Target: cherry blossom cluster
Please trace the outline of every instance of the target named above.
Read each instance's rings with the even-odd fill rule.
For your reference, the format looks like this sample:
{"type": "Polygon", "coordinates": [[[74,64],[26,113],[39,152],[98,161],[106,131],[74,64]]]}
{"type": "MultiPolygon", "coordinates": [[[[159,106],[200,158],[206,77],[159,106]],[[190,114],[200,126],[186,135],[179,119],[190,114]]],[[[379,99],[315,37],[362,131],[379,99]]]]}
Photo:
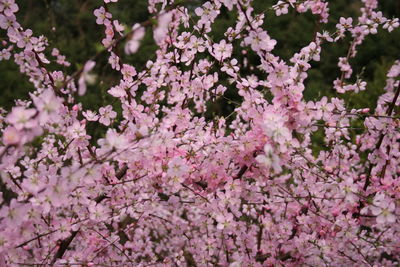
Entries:
{"type": "Polygon", "coordinates": [[[397,266],[400,262],[400,142],[399,127],[400,59],[388,71],[384,91],[373,108],[356,109],[349,106],[342,94],[348,91],[356,93],[367,89],[367,83],[357,76],[355,83],[350,59],[357,56],[357,50],[365,39],[379,31],[392,32],[400,26],[398,18],[386,18],[378,9],[378,0],[362,0],[359,18],[336,17],[329,13],[329,0],[281,0],[261,13],[254,12],[251,0],[213,0],[194,8],[183,1],[149,0],[150,20],[140,23],[114,20],[109,7],[118,4],[118,0],[104,0],[93,13],[93,18],[104,31],[103,50],[89,59],[73,74],[55,68],[71,65],[56,47],[50,47],[46,36],[38,36],[17,21],[18,6],[15,0],[0,0],[0,26],[6,37],[0,49],[0,60],[13,60],[35,88],[25,100],[17,100],[10,111],[0,110],[0,168],[2,191],[0,198],[0,266],[320,266],[397,266]],[[273,53],[278,43],[268,32],[268,16],[310,12],[319,26],[312,40],[286,61],[273,53]],[[351,38],[347,55],[338,58],[338,76],[331,87],[340,94],[331,98],[324,96],[315,101],[306,101],[303,96],[312,62],[320,61],[322,46],[342,41],[346,36],[351,38]],[[88,90],[97,90],[96,64],[105,56],[110,68],[121,80],[108,86],[107,93],[116,100],[92,110],[79,101],[88,90]],[[138,52],[147,29],[151,29],[157,50],[142,68],[136,68],[124,55],[138,52]],[[236,15],[236,23],[227,28],[221,41],[213,38],[213,25],[223,10],[236,15]],[[216,114],[211,110],[219,101],[228,101],[235,106],[231,115],[216,114]],[[313,137],[318,132],[324,133],[323,145],[316,143],[313,137]],[[334,33],[323,30],[324,24],[337,23],[334,33]],[[260,65],[251,65],[248,55],[257,56],[260,65]],[[237,95],[237,99],[228,99],[227,91],[237,95]],[[93,128],[103,133],[94,136],[93,128]]]}

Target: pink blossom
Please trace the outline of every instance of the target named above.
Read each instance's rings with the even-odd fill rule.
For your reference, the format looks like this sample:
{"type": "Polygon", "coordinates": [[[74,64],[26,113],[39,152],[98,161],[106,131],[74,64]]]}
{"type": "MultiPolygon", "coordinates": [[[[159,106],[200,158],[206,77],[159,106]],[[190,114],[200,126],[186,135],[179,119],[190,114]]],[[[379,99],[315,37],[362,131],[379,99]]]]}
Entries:
{"type": "Polygon", "coordinates": [[[278,156],[274,153],[272,146],[268,144],[267,143],[264,147],[264,151],[262,151],[266,154],[259,155],[256,157],[256,161],[268,169],[272,167],[275,173],[278,173],[282,171],[282,168],[280,164],[280,160],[278,156]]]}
{"type": "Polygon", "coordinates": [[[1,14],[0,15],[0,28],[5,29],[7,29],[11,31],[9,32],[15,31],[14,29],[19,27],[19,24],[17,23],[15,15],[5,16],[1,14]]]}
{"type": "Polygon", "coordinates": [[[28,128],[27,129],[35,127],[37,125],[37,121],[32,117],[38,112],[34,109],[27,109],[23,107],[14,107],[11,112],[7,117],[7,122],[11,124],[15,127],[16,130],[20,130],[24,128],[28,128]]]}
{"type": "Polygon", "coordinates": [[[3,143],[6,145],[15,145],[19,143],[21,139],[21,134],[16,128],[12,127],[7,127],[3,132],[3,143]]]}
{"type": "Polygon", "coordinates": [[[180,1],[148,0],[149,20],[134,25],[131,32],[124,32],[124,24],[112,17],[118,13],[118,0],[103,0],[94,12],[104,36],[102,40],[92,40],[102,44],[101,57],[108,60],[109,68],[119,79],[101,79],[99,93],[108,92],[94,111],[86,109],[94,105],[75,93],[84,94],[87,84],[103,71],[90,60],[76,70],[58,67],[69,63],[53,44],[57,43],[18,23],[25,14],[15,14],[19,9],[13,0],[0,0],[1,59],[13,59],[19,71],[31,84],[32,90],[22,99],[16,99],[9,112],[0,107],[0,173],[1,179],[0,206],[0,266],[28,265],[155,266],[398,266],[398,254],[400,181],[396,178],[400,172],[399,111],[399,88],[400,60],[386,58],[392,65],[381,79],[386,83],[369,101],[353,103],[352,96],[365,89],[363,96],[370,96],[361,72],[351,79],[353,69],[361,70],[359,57],[369,36],[385,29],[390,32],[399,26],[398,19],[384,17],[377,0],[363,0],[349,9],[354,16],[342,18],[335,8],[329,9],[334,0],[283,0],[259,10],[252,1],[232,0],[204,1],[199,7],[180,1]],[[273,51],[277,43],[267,32],[273,32],[271,16],[288,14],[291,7],[294,16],[284,16],[288,20],[300,18],[307,12],[320,22],[308,40],[288,57],[273,51]],[[329,60],[332,43],[345,46],[348,52],[337,59],[339,70],[331,88],[313,88],[315,73],[322,66],[310,61],[329,60]],[[152,31],[156,43],[154,56],[141,65],[120,53],[124,42],[127,54],[136,52],[147,31],[152,31]],[[222,37],[216,33],[219,16],[228,23],[222,37]],[[324,25],[329,20],[339,20],[338,25],[324,25]],[[329,90],[345,94],[334,97],[329,90]]]}
{"type": "Polygon", "coordinates": [[[100,117],[96,114],[97,113],[90,110],[88,110],[83,112],[82,111],[83,116],[89,121],[97,121],[99,118],[100,117]]]}
{"type": "Polygon", "coordinates": [[[233,215],[231,213],[228,213],[224,214],[218,214],[216,217],[216,221],[218,222],[217,229],[222,230],[228,228],[232,226],[233,219],[233,215]]]}
{"type": "Polygon", "coordinates": [[[107,151],[114,149],[118,150],[122,149],[126,147],[128,143],[125,137],[125,136],[118,134],[115,130],[109,129],[107,132],[106,137],[105,139],[101,139],[100,138],[99,143],[102,147],[102,150],[107,151]]]}
{"type": "Polygon", "coordinates": [[[394,29],[399,27],[400,25],[399,20],[398,18],[394,18],[396,19],[388,20],[383,26],[383,28],[388,30],[388,32],[392,32],[394,29]]]}
{"type": "Polygon", "coordinates": [[[277,16],[279,16],[283,14],[287,14],[288,13],[288,9],[289,5],[283,1],[278,1],[276,5],[273,6],[274,9],[277,16]]]}
{"type": "Polygon", "coordinates": [[[220,43],[216,44],[213,45],[213,48],[212,53],[215,58],[220,61],[222,61],[230,57],[232,53],[233,46],[231,44],[227,44],[225,40],[222,40],[220,43]]]}
{"type": "Polygon", "coordinates": [[[96,23],[100,25],[105,24],[105,25],[110,24],[111,14],[105,11],[104,7],[100,7],[94,11],[94,15],[95,15],[97,19],[96,18],[96,23]]]}
{"type": "Polygon", "coordinates": [[[168,28],[173,16],[172,12],[165,12],[158,17],[158,25],[156,29],[154,30],[153,37],[157,44],[162,44],[160,43],[164,42],[167,37],[168,33],[168,28]]]}
{"type": "Polygon", "coordinates": [[[48,89],[39,95],[40,96],[31,95],[33,101],[39,112],[39,120],[41,124],[43,124],[48,121],[51,121],[55,123],[59,122],[60,118],[60,117],[58,112],[62,104],[62,100],[60,97],[56,96],[52,89],[48,89]]]}
{"type": "Polygon", "coordinates": [[[123,66],[121,70],[121,72],[123,76],[124,80],[128,81],[132,81],[133,77],[136,76],[137,73],[134,67],[130,65],[126,64],[123,64],[123,66]]]}
{"type": "Polygon", "coordinates": [[[2,12],[7,16],[11,16],[19,10],[19,8],[17,4],[16,4],[14,0],[4,0],[0,2],[0,12],[2,12]]]}
{"type": "Polygon", "coordinates": [[[145,34],[145,28],[140,25],[141,24],[135,23],[137,24],[133,25],[132,30],[133,33],[131,38],[125,45],[125,53],[128,54],[133,54],[137,52],[139,48],[141,40],[144,38],[145,34]]]}
{"type": "Polygon", "coordinates": [[[189,169],[185,162],[182,158],[177,157],[177,158],[172,159],[168,164],[168,170],[167,174],[171,177],[181,177],[185,175],[187,173],[189,169]]]}
{"type": "Polygon", "coordinates": [[[232,10],[233,8],[233,6],[237,4],[237,0],[222,0],[222,3],[229,9],[227,10],[232,10]]]}
{"type": "Polygon", "coordinates": [[[106,105],[108,106],[102,107],[99,110],[100,117],[99,122],[105,125],[105,126],[109,126],[111,122],[112,119],[116,118],[117,114],[116,112],[112,110],[112,106],[110,105],[106,105]]]}
{"type": "Polygon", "coordinates": [[[125,89],[121,86],[117,86],[110,88],[108,91],[109,94],[115,97],[123,97],[127,95],[125,89]]]}
{"type": "Polygon", "coordinates": [[[96,79],[96,75],[92,74],[89,74],[89,73],[94,67],[96,63],[93,61],[89,60],[89,61],[85,63],[83,70],[78,82],[78,94],[82,96],[83,95],[85,94],[87,88],[86,86],[87,82],[89,84],[94,84],[94,83],[96,79]]]}
{"type": "Polygon", "coordinates": [[[376,221],[378,224],[393,223],[396,221],[396,217],[393,213],[395,210],[395,204],[387,199],[383,194],[377,194],[374,199],[373,206],[370,207],[371,211],[374,216],[377,216],[376,221]]]}
{"type": "Polygon", "coordinates": [[[248,34],[250,35],[244,39],[244,40],[246,44],[251,46],[252,50],[257,51],[263,50],[268,52],[273,50],[277,42],[274,40],[270,38],[266,31],[259,30],[257,31],[252,31],[248,34]]]}
{"type": "Polygon", "coordinates": [[[0,61],[4,59],[6,60],[10,59],[11,55],[11,53],[10,53],[9,49],[4,49],[0,50],[0,61]]]}

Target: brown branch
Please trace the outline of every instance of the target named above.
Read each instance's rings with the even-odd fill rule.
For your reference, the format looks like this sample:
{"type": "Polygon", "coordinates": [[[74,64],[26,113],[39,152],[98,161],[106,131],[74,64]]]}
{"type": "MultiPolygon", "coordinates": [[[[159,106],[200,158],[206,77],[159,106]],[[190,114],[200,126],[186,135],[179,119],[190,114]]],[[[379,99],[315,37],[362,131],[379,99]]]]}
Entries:
{"type": "Polygon", "coordinates": [[[249,167],[247,165],[243,165],[245,166],[242,166],[237,175],[233,178],[234,180],[239,179],[241,179],[244,174],[248,169],[249,167]]]}
{"type": "Polygon", "coordinates": [[[28,244],[33,241],[37,240],[42,237],[46,236],[55,232],[59,230],[53,230],[51,231],[46,233],[40,234],[35,237],[20,244],[15,247],[15,248],[19,248],[24,246],[28,244]]]}
{"type": "Polygon", "coordinates": [[[188,186],[183,183],[181,185],[186,188],[188,189],[196,195],[200,197],[205,200],[205,201],[209,203],[209,200],[205,197],[198,193],[194,190],[188,186]]]}
{"type": "Polygon", "coordinates": [[[99,203],[104,200],[110,198],[110,197],[104,194],[103,194],[101,195],[100,195],[93,199],[96,203],[99,203]]]}
{"type": "Polygon", "coordinates": [[[73,240],[76,236],[78,234],[79,230],[75,231],[72,231],[71,235],[67,238],[61,241],[59,248],[56,253],[54,257],[51,262],[51,265],[55,265],[53,264],[58,260],[56,259],[61,259],[67,250],[73,240]]]}
{"type": "MultiPolygon", "coordinates": [[[[55,232],[59,231],[59,229],[55,229],[55,230],[50,231],[46,233],[40,234],[35,237],[20,244],[16,246],[15,247],[15,248],[19,248],[24,246],[28,244],[33,241],[40,239],[40,238],[51,234],[55,232]]],[[[80,220],[76,222],[72,223],[72,225],[74,225],[87,220],[88,219],[84,219],[80,220]]]]}
{"type": "Polygon", "coordinates": [[[115,174],[117,175],[115,175],[118,180],[121,180],[126,174],[128,169],[129,169],[127,165],[128,164],[124,164],[122,168],[115,174]]]}

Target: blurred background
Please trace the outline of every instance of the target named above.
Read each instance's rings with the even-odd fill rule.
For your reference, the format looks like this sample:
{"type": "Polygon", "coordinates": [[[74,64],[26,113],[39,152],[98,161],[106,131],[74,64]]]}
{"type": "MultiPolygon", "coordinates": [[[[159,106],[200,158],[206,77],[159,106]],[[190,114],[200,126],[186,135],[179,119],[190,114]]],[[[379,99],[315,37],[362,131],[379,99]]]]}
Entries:
{"type": "MultiPolygon", "coordinates": [[[[36,36],[43,34],[49,39],[50,48],[56,47],[72,63],[70,67],[61,67],[57,65],[49,65],[50,70],[63,70],[71,74],[80,67],[93,55],[102,48],[103,27],[95,24],[94,10],[102,4],[103,0],[23,0],[18,2],[20,10],[17,14],[19,22],[26,28],[31,28],[36,36]]],[[[368,83],[367,90],[358,94],[350,93],[340,96],[346,98],[349,107],[374,107],[378,96],[382,93],[385,82],[385,74],[395,59],[400,58],[400,30],[396,30],[390,34],[381,29],[377,35],[369,35],[364,43],[359,48],[358,56],[350,61],[354,69],[353,82],[358,74],[368,83]]],[[[312,40],[318,18],[310,13],[297,14],[291,10],[289,14],[277,17],[270,11],[266,13],[264,27],[278,43],[274,53],[287,60],[312,40]]],[[[345,56],[351,39],[347,37],[338,43],[324,45],[320,62],[313,62],[313,67],[309,73],[304,94],[307,100],[318,99],[324,95],[335,97],[336,93],[332,88],[332,82],[340,73],[337,64],[338,57],[345,56]]],[[[16,65],[11,61],[0,61],[0,106],[8,110],[13,106],[15,98],[28,99],[28,94],[33,88],[24,75],[20,74],[16,65]]],[[[95,71],[99,78],[95,84],[89,86],[87,94],[79,99],[87,109],[96,109],[100,106],[113,101],[107,90],[119,82],[120,76],[108,66],[106,53],[97,62],[95,71]]],[[[134,24],[148,20],[147,0],[120,0],[118,4],[111,4],[110,9],[114,18],[125,24],[128,29],[134,24]]],[[[329,3],[330,15],[329,24],[320,26],[333,30],[340,17],[352,16],[357,17],[360,13],[361,1],[335,0],[329,3]]],[[[124,57],[124,61],[136,67],[138,71],[143,69],[147,60],[154,59],[156,47],[152,35],[152,30],[149,26],[138,53],[124,57]]],[[[212,38],[219,41],[228,27],[234,25],[236,14],[223,8],[221,13],[213,27],[212,38]]],[[[400,17],[400,0],[386,0],[381,2],[379,8],[387,18],[400,17]]],[[[229,114],[235,106],[229,102],[220,102],[212,108],[214,113],[224,115],[229,114]]],[[[262,12],[277,2],[276,0],[255,0],[253,5],[257,13],[262,12]]],[[[194,9],[206,1],[192,0],[186,5],[193,14],[194,9]]],[[[243,67],[241,71],[243,75],[255,74],[262,78],[262,73],[243,67]]],[[[260,62],[256,55],[249,53],[249,65],[256,65],[260,62]]],[[[226,92],[228,98],[235,100],[239,97],[233,90],[226,92]]],[[[242,57],[241,48],[237,47],[234,55],[238,58],[242,57]]],[[[0,38],[4,40],[5,32],[1,31],[0,38]]],[[[120,54],[123,54],[123,46],[119,46],[120,54]]]]}

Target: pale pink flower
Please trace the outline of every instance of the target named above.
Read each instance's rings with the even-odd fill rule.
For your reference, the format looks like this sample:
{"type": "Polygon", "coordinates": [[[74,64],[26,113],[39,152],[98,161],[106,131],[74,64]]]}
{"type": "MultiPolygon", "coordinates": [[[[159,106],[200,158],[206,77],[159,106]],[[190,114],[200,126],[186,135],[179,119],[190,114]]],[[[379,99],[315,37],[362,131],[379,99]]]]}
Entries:
{"type": "Polygon", "coordinates": [[[394,18],[396,19],[388,20],[383,26],[383,28],[388,30],[388,32],[392,32],[392,31],[400,26],[399,20],[398,18],[394,18]]]}
{"type": "Polygon", "coordinates": [[[63,102],[62,98],[59,97],[55,95],[54,91],[50,89],[45,89],[47,90],[43,91],[40,95],[36,96],[32,94],[31,97],[32,98],[34,103],[38,109],[39,111],[39,120],[42,125],[48,121],[50,120],[51,121],[57,123],[61,118],[61,117],[58,111],[59,111],[61,107],[63,102]]]}
{"type": "Polygon", "coordinates": [[[126,91],[122,86],[118,85],[119,86],[115,86],[109,89],[107,92],[111,95],[115,97],[123,97],[127,95],[126,91]]]}
{"type": "Polygon", "coordinates": [[[276,5],[273,6],[273,10],[274,9],[277,16],[279,16],[283,14],[287,14],[288,13],[288,9],[289,5],[283,1],[278,1],[276,5]]]}
{"type": "Polygon", "coordinates": [[[132,81],[134,76],[136,76],[137,73],[135,68],[132,66],[127,64],[123,64],[123,66],[121,72],[123,76],[123,79],[127,81],[132,81]]]}
{"type": "Polygon", "coordinates": [[[78,122],[75,122],[69,129],[70,134],[71,138],[76,139],[77,139],[83,136],[87,136],[86,135],[85,125],[82,124],[78,122]]]}
{"type": "Polygon", "coordinates": [[[154,30],[153,35],[154,39],[158,45],[162,44],[168,35],[168,28],[172,20],[172,12],[170,11],[171,12],[166,12],[162,14],[158,17],[158,21],[157,28],[154,30]]]}
{"type": "Polygon", "coordinates": [[[106,217],[108,212],[109,212],[108,208],[103,205],[97,204],[92,204],[88,207],[89,211],[89,218],[94,221],[100,221],[106,217]]]}
{"type": "Polygon", "coordinates": [[[98,142],[101,147],[101,152],[106,152],[114,149],[117,150],[125,149],[128,144],[128,142],[125,136],[121,134],[117,133],[115,129],[108,129],[108,130],[104,139],[100,139],[98,142]]]}
{"type": "Polygon", "coordinates": [[[141,24],[136,23],[132,28],[132,36],[128,41],[125,46],[125,53],[128,54],[133,54],[137,52],[139,48],[141,41],[144,38],[145,34],[145,28],[140,25],[141,24]]]}
{"type": "Polygon", "coordinates": [[[95,15],[97,19],[96,18],[96,23],[100,25],[105,24],[110,24],[110,20],[112,16],[110,13],[106,12],[105,8],[104,7],[100,7],[94,11],[94,15],[95,15]]]}
{"type": "Polygon", "coordinates": [[[237,0],[222,0],[221,2],[229,9],[227,10],[232,10],[234,5],[238,4],[237,3],[237,0]]]}
{"type": "Polygon", "coordinates": [[[246,44],[251,46],[252,50],[257,51],[263,50],[268,52],[273,50],[277,42],[274,40],[270,38],[266,31],[258,30],[256,31],[251,31],[248,36],[243,39],[246,44]]]}
{"type": "Polygon", "coordinates": [[[396,221],[396,217],[394,214],[395,208],[395,204],[381,193],[380,193],[375,196],[373,203],[374,204],[370,206],[371,213],[375,216],[377,216],[376,221],[378,224],[393,223],[396,221]]]}
{"type": "Polygon", "coordinates": [[[255,158],[257,162],[268,169],[272,167],[275,173],[278,173],[282,171],[282,168],[280,164],[280,160],[278,156],[274,153],[272,146],[268,144],[267,143],[264,147],[264,153],[266,154],[259,155],[255,158]]]}
{"type": "Polygon", "coordinates": [[[0,61],[4,59],[6,60],[10,59],[11,55],[10,50],[5,48],[1,50],[0,51],[0,61]]]}
{"type": "Polygon", "coordinates": [[[175,177],[181,177],[188,173],[189,168],[186,163],[182,158],[178,157],[174,158],[168,163],[168,168],[167,175],[171,177],[177,176],[175,177]]]}
{"type": "Polygon", "coordinates": [[[217,215],[216,216],[215,218],[218,224],[217,225],[217,229],[222,230],[231,227],[233,222],[233,217],[232,213],[226,212],[228,213],[221,213],[217,215]]]}
{"type": "Polygon", "coordinates": [[[116,70],[120,70],[120,60],[118,56],[113,52],[112,53],[111,51],[110,56],[108,61],[112,68],[116,70]]]}
{"type": "Polygon", "coordinates": [[[0,2],[0,12],[2,12],[7,16],[11,16],[19,10],[19,8],[17,4],[15,4],[15,0],[3,0],[1,1],[0,2]]]}
{"type": "Polygon", "coordinates": [[[89,74],[89,73],[94,67],[96,63],[93,61],[90,60],[85,63],[85,64],[81,75],[78,82],[78,94],[81,96],[85,94],[87,88],[86,84],[94,84],[95,81],[97,76],[93,74],[89,74]]]}
{"type": "Polygon", "coordinates": [[[3,135],[2,139],[4,144],[7,145],[15,145],[19,143],[21,139],[21,134],[16,128],[9,126],[3,131],[3,135]]]}
{"type": "Polygon", "coordinates": [[[123,32],[125,28],[122,24],[120,24],[118,20],[114,20],[113,22],[114,28],[122,37],[123,33],[123,32]]]}
{"type": "Polygon", "coordinates": [[[82,113],[85,118],[89,121],[97,121],[99,119],[99,115],[97,115],[97,113],[93,111],[89,110],[85,111],[82,112],[82,113]]]}
{"type": "Polygon", "coordinates": [[[14,126],[16,130],[20,130],[24,128],[28,129],[31,128],[35,127],[37,125],[37,121],[32,118],[37,112],[35,109],[27,109],[23,107],[14,107],[11,112],[7,117],[6,119],[8,123],[13,125],[14,126]]]}
{"type": "Polygon", "coordinates": [[[204,23],[204,24],[208,22],[213,21],[215,20],[219,13],[219,9],[214,8],[213,4],[209,3],[211,2],[207,2],[201,7],[199,7],[195,9],[195,11],[196,15],[201,17],[200,22],[200,23],[204,23]]]}
{"type": "Polygon", "coordinates": [[[346,202],[347,201],[348,201],[353,204],[358,200],[356,193],[358,192],[358,189],[356,184],[354,184],[353,180],[349,178],[348,178],[343,181],[341,185],[344,192],[346,202]]]}
{"type": "Polygon", "coordinates": [[[116,118],[117,114],[116,112],[112,110],[112,106],[110,105],[106,105],[108,106],[102,107],[99,109],[100,117],[99,122],[105,125],[105,126],[109,126],[111,122],[112,119],[116,118]]]}
{"type": "Polygon", "coordinates": [[[212,51],[210,51],[215,58],[220,61],[222,61],[227,58],[231,57],[233,48],[232,44],[226,43],[225,39],[224,41],[223,39],[220,43],[216,44],[214,44],[212,48],[213,48],[212,51]]]}

